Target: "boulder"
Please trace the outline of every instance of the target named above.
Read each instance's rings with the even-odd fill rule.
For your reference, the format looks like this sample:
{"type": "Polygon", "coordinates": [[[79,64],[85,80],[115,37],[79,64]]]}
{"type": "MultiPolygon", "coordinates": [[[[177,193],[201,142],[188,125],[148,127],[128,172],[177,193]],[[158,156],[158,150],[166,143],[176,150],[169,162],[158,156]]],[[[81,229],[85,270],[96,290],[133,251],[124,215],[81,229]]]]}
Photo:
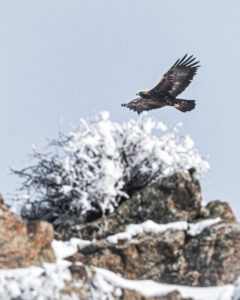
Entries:
{"type": "Polygon", "coordinates": [[[234,215],[232,210],[227,202],[222,202],[218,200],[214,200],[216,201],[212,201],[207,204],[206,209],[208,210],[210,218],[222,217],[220,218],[230,222],[236,222],[236,219],[234,215]]]}
{"type": "Polygon", "coordinates": [[[195,222],[209,218],[215,218],[220,217],[224,220],[232,222],[236,222],[235,217],[228,203],[219,201],[211,201],[206,207],[202,206],[202,201],[200,184],[196,177],[195,169],[191,169],[188,173],[178,173],[160,180],[135,193],[131,198],[124,202],[111,214],[97,220],[85,224],[77,225],[62,229],[58,234],[59,239],[64,240],[68,240],[73,237],[76,237],[89,240],[106,238],[108,236],[125,230],[126,225],[134,223],[135,224],[141,223],[149,219],[160,224],[165,224],[170,222],[181,221],[195,222]]]}
{"type": "Polygon", "coordinates": [[[80,261],[87,265],[92,265],[108,269],[130,279],[150,279],[160,282],[172,284],[180,284],[194,286],[204,286],[221,285],[234,282],[240,274],[240,224],[236,222],[235,217],[227,202],[213,201],[202,207],[200,186],[193,169],[186,173],[180,173],[164,178],[137,192],[125,202],[113,213],[93,222],[69,228],[59,234],[59,238],[66,239],[78,237],[90,240],[97,239],[95,242],[82,249],[71,258],[72,261],[80,261]],[[177,230],[169,229],[163,232],[155,234],[149,233],[142,233],[129,240],[122,239],[116,244],[107,243],[106,237],[110,235],[125,231],[127,225],[133,223],[137,224],[149,220],[162,224],[178,221],[185,221],[194,223],[218,217],[222,218],[220,222],[209,227],[193,237],[186,230],[177,230]]]}
{"type": "Polygon", "coordinates": [[[114,213],[92,222],[81,225],[75,225],[71,227],[63,229],[59,236],[62,239],[67,240],[72,237],[77,237],[85,239],[99,239],[104,238],[109,235],[115,234],[116,232],[123,231],[126,225],[133,223],[140,223],[150,219],[158,223],[167,223],[181,220],[192,221],[199,217],[201,210],[201,191],[199,182],[196,178],[195,170],[191,170],[187,173],[178,173],[160,180],[135,193],[131,198],[121,204],[114,213]]]}
{"type": "Polygon", "coordinates": [[[42,221],[25,221],[19,216],[10,212],[9,207],[3,204],[3,201],[0,205],[0,267],[5,269],[10,268],[26,267],[35,264],[40,265],[43,261],[50,262],[55,262],[55,256],[52,248],[51,247],[51,242],[54,236],[52,224],[42,221]]]}

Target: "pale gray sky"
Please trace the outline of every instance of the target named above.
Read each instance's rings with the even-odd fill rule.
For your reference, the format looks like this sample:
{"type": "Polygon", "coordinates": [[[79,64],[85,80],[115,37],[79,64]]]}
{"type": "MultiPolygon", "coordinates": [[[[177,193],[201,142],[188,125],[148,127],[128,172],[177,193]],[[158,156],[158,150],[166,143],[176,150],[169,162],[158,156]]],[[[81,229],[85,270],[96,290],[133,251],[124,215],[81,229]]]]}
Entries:
{"type": "Polygon", "coordinates": [[[21,167],[30,153],[32,144],[41,145],[43,138],[56,136],[62,115],[65,131],[69,129],[69,122],[76,122],[81,117],[87,117],[100,110],[110,110],[112,120],[121,122],[137,115],[133,112],[121,107],[121,103],[130,101],[138,91],[153,87],[176,59],[186,53],[193,54],[201,61],[201,67],[192,84],[182,96],[189,99],[196,99],[197,103],[196,109],[192,112],[184,114],[171,108],[166,108],[150,112],[150,115],[171,125],[184,121],[183,132],[190,134],[202,155],[210,155],[211,169],[202,181],[204,200],[219,199],[230,203],[236,215],[240,218],[239,189],[240,167],[239,152],[240,144],[238,131],[239,127],[240,107],[239,91],[240,81],[239,75],[240,65],[240,2],[236,0],[174,0],[170,1],[156,0],[92,0],[88,1],[74,0],[69,1],[65,0],[12,0],[0,2],[0,104],[0,138],[1,142],[0,169],[0,192],[7,196],[17,188],[17,178],[9,175],[9,166],[21,167]]]}

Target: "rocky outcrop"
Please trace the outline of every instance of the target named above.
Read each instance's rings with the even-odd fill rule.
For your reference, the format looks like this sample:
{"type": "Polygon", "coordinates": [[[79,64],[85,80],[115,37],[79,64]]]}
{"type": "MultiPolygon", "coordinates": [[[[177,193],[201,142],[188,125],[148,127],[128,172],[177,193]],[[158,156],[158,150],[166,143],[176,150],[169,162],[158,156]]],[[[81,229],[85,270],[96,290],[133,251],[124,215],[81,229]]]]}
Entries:
{"type": "Polygon", "coordinates": [[[234,282],[240,274],[240,224],[221,222],[206,229],[200,234],[194,237],[189,236],[186,232],[179,230],[168,230],[162,233],[156,234],[140,234],[131,241],[122,241],[117,244],[109,244],[102,240],[85,247],[71,258],[72,261],[80,261],[88,265],[92,265],[111,270],[115,273],[119,273],[130,279],[150,279],[164,283],[179,284],[195,286],[204,286],[221,285],[234,282]]]}
{"type": "Polygon", "coordinates": [[[77,237],[88,240],[105,238],[108,236],[125,230],[126,225],[133,223],[137,224],[149,219],[158,223],[163,224],[176,221],[181,221],[196,222],[208,218],[213,218],[220,217],[224,220],[234,222],[236,220],[231,209],[227,203],[216,201],[210,202],[206,207],[202,207],[201,201],[202,201],[200,184],[196,177],[195,169],[191,169],[188,173],[178,173],[158,181],[140,191],[135,193],[131,198],[121,204],[114,213],[92,222],[86,224],[73,226],[62,230],[59,235],[59,239],[67,240],[73,237],[77,237]]]}
{"type": "Polygon", "coordinates": [[[228,203],[226,202],[222,202],[218,200],[214,201],[212,201],[207,204],[205,212],[206,212],[206,217],[210,216],[211,218],[220,217],[224,220],[230,222],[236,222],[235,216],[234,215],[228,203]]]}
{"type": "Polygon", "coordinates": [[[54,236],[52,225],[43,221],[37,221],[25,222],[21,217],[14,214],[9,211],[9,207],[3,204],[3,201],[0,201],[0,268],[11,268],[26,267],[35,264],[40,264],[44,261],[49,262],[55,261],[55,256],[52,248],[51,247],[51,242],[54,236]]]}
{"type": "MultiPolygon", "coordinates": [[[[232,211],[228,204],[217,200],[202,206],[201,189],[194,170],[191,170],[187,173],[179,173],[162,179],[137,192],[117,208],[115,212],[95,221],[62,229],[61,232],[55,232],[55,238],[62,240],[69,240],[73,238],[78,238],[90,240],[74,254],[66,259],[73,263],[69,268],[71,275],[71,279],[65,281],[66,285],[61,291],[62,295],[70,296],[74,293],[78,299],[99,299],[94,296],[99,284],[97,272],[93,267],[98,267],[109,270],[117,274],[121,274],[124,278],[134,280],[154,280],[154,282],[194,286],[214,286],[234,283],[240,274],[240,225],[236,220],[232,211]],[[144,230],[137,231],[131,235],[122,234],[121,238],[111,239],[109,236],[125,232],[130,224],[140,224],[150,219],[158,224],[166,224],[179,221],[182,225],[158,231],[144,230]],[[192,232],[191,228],[195,228],[205,220],[220,218],[208,225],[192,232]]],[[[53,238],[53,229],[49,223],[41,221],[25,221],[19,216],[13,214],[0,200],[0,268],[8,268],[25,267],[35,264],[39,265],[44,261],[53,262],[55,258],[50,244],[53,238]]],[[[164,296],[149,298],[145,297],[135,290],[112,284],[111,299],[122,300],[185,300],[178,291],[174,291],[164,296]]],[[[111,285],[111,281],[106,281],[106,285],[111,285]]]]}
{"type": "Polygon", "coordinates": [[[222,285],[228,283],[233,283],[240,274],[240,223],[235,223],[221,222],[206,229],[199,235],[187,239],[184,249],[185,258],[187,262],[187,270],[183,279],[178,282],[186,285],[188,281],[193,285],[205,286],[216,285],[222,285]]]}
{"type": "Polygon", "coordinates": [[[189,173],[176,174],[158,181],[133,195],[133,197],[122,204],[114,213],[96,221],[87,224],[66,229],[59,236],[64,239],[72,237],[78,237],[90,240],[97,239],[97,241],[81,250],[70,259],[74,261],[80,261],[87,265],[92,265],[108,269],[114,272],[119,273],[130,279],[151,279],[159,282],[198,286],[205,286],[220,285],[228,283],[233,283],[240,274],[240,224],[236,220],[228,204],[218,201],[214,201],[203,207],[201,203],[201,194],[199,182],[196,178],[194,170],[190,170],[189,173]],[[137,224],[149,219],[159,223],[168,223],[182,220],[193,223],[207,219],[221,217],[222,221],[207,228],[195,236],[191,236],[187,230],[176,230],[170,229],[156,234],[148,233],[140,233],[131,240],[121,240],[116,244],[109,244],[105,238],[110,235],[125,231],[127,225],[133,223],[137,224]]]}
{"type": "MultiPolygon", "coordinates": [[[[84,300],[95,299],[110,299],[104,295],[99,295],[95,298],[91,292],[96,286],[96,282],[94,282],[96,274],[93,269],[88,269],[82,265],[77,265],[73,263],[70,268],[71,274],[72,272],[72,277],[71,281],[66,281],[66,286],[61,292],[61,294],[71,296],[73,293],[78,296],[79,299],[84,300]],[[84,284],[77,286],[76,284],[79,280],[84,284]]],[[[163,296],[149,297],[145,297],[141,294],[133,289],[124,288],[120,289],[114,286],[111,295],[111,299],[120,300],[194,300],[191,298],[183,298],[180,293],[176,290],[169,293],[163,296]]]]}
{"type": "Polygon", "coordinates": [[[67,240],[71,237],[77,237],[85,239],[100,239],[120,231],[123,231],[126,225],[133,223],[140,223],[150,219],[158,223],[167,223],[181,220],[192,221],[199,217],[201,210],[201,191],[200,186],[193,169],[188,173],[179,173],[169,177],[164,178],[158,181],[136,193],[129,199],[121,204],[115,212],[105,217],[86,224],[73,226],[62,231],[61,238],[67,240]]]}

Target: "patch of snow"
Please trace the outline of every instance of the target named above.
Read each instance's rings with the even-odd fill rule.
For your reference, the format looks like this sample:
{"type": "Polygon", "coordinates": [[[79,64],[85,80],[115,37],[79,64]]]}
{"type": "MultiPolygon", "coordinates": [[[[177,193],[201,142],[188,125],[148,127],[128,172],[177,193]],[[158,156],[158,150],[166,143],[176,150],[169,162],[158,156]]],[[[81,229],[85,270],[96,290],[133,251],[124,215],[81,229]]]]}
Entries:
{"type": "Polygon", "coordinates": [[[58,259],[63,259],[67,257],[71,256],[77,252],[79,250],[92,243],[91,242],[91,241],[79,239],[77,238],[72,238],[68,241],[64,241],[54,240],[52,242],[52,246],[54,250],[55,254],[58,259]]]}
{"type": "MultiPolygon", "coordinates": [[[[134,235],[129,234],[131,233],[125,232],[120,232],[122,233],[118,233],[113,235],[108,236],[106,239],[107,242],[113,244],[117,244],[119,240],[130,240],[134,235]]],[[[139,233],[134,234],[136,235],[139,233]]]]}
{"type": "Polygon", "coordinates": [[[221,218],[218,218],[214,219],[210,219],[206,220],[193,224],[187,223],[186,221],[182,221],[174,222],[166,224],[159,224],[153,221],[149,220],[139,224],[131,224],[126,227],[126,231],[115,234],[107,237],[106,240],[108,243],[112,243],[114,244],[118,243],[119,240],[130,240],[132,237],[144,232],[147,233],[154,233],[154,234],[158,233],[163,232],[169,229],[178,230],[182,230],[187,231],[188,235],[194,236],[200,234],[204,229],[221,221],[221,218]]]}
{"type": "Polygon", "coordinates": [[[233,299],[231,300],[239,300],[240,298],[240,276],[235,282],[234,286],[235,286],[234,294],[233,295],[233,299]]]}
{"type": "MultiPolygon", "coordinates": [[[[71,274],[68,268],[72,263],[60,258],[68,256],[70,252],[73,253],[73,247],[77,252],[77,247],[83,247],[90,242],[74,238],[69,241],[53,243],[55,252],[57,259],[56,264],[44,263],[42,267],[35,266],[31,266],[27,268],[0,270],[0,299],[9,300],[15,299],[34,300],[50,300],[54,299],[63,300],[76,300],[80,297],[73,293],[70,295],[60,293],[65,287],[65,282],[71,280],[71,274]]],[[[87,299],[92,300],[114,300],[116,296],[121,297],[123,288],[134,290],[146,297],[152,297],[163,296],[175,290],[179,291],[182,297],[189,298],[196,300],[238,300],[240,293],[240,278],[236,281],[235,285],[227,285],[215,287],[193,287],[158,283],[151,280],[128,280],[108,270],[94,267],[85,267],[90,279],[89,284],[85,286],[81,280],[75,282],[74,286],[79,287],[83,286],[86,291],[88,290],[87,299]],[[94,274],[91,270],[95,270],[94,274]]],[[[159,230],[154,223],[148,221],[141,227],[145,226],[145,230],[159,230]]],[[[180,228],[184,225],[180,222],[176,222],[176,228],[180,228]]],[[[75,264],[82,265],[81,262],[75,264]]],[[[134,232],[133,227],[130,227],[134,232]]]]}
{"type": "Polygon", "coordinates": [[[175,290],[179,291],[182,297],[188,298],[192,298],[195,300],[231,300],[234,292],[234,285],[227,285],[215,287],[191,287],[179,285],[164,284],[155,282],[150,280],[129,280],[122,277],[106,269],[94,268],[96,272],[96,276],[101,278],[101,283],[103,278],[107,282],[116,287],[124,288],[137,291],[141,294],[146,297],[154,297],[163,296],[175,290]]]}
{"type": "Polygon", "coordinates": [[[209,202],[207,202],[203,200],[201,202],[201,206],[204,207],[206,207],[208,203],[209,202]]]}
{"type": "Polygon", "coordinates": [[[64,261],[59,260],[54,264],[43,264],[43,267],[32,266],[28,268],[0,270],[0,299],[10,300],[14,299],[35,300],[50,300],[55,299],[64,300],[77,299],[66,295],[62,295],[60,292],[65,286],[65,280],[70,280],[71,276],[70,272],[68,268],[71,263],[64,261]]]}
{"type": "MultiPolygon", "coordinates": [[[[68,195],[72,190],[73,189],[72,186],[67,185],[63,185],[60,190],[60,192],[66,195],[68,195]]],[[[59,175],[56,179],[56,182],[58,180],[59,182],[59,175]]]]}
{"type": "MultiPolygon", "coordinates": [[[[169,229],[182,230],[186,230],[187,228],[187,222],[183,221],[174,222],[165,224],[158,224],[150,220],[148,220],[143,223],[142,224],[143,231],[147,233],[157,233],[165,231],[169,229]]],[[[130,227],[129,229],[131,232],[131,225],[128,226],[130,227]]],[[[132,229],[134,230],[134,226],[132,229]]]]}
{"type": "Polygon", "coordinates": [[[220,216],[219,218],[211,219],[204,220],[194,224],[189,224],[189,228],[187,232],[189,235],[194,236],[198,235],[199,234],[205,229],[211,226],[220,222],[221,220],[220,216]]]}

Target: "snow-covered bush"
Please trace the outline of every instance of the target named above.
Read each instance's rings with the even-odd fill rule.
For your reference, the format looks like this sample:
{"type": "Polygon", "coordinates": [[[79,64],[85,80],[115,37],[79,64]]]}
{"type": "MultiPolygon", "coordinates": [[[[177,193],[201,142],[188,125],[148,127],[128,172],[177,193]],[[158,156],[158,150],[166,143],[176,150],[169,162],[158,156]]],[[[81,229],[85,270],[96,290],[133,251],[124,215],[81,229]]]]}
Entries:
{"type": "Polygon", "coordinates": [[[49,141],[49,153],[43,153],[35,149],[33,151],[34,164],[21,170],[13,171],[23,179],[22,189],[27,191],[30,196],[28,201],[23,205],[22,214],[29,218],[41,218],[52,222],[55,227],[92,220],[113,211],[121,201],[136,190],[145,186],[158,178],[195,167],[200,174],[204,173],[209,167],[208,163],[201,158],[194,146],[193,140],[189,136],[179,137],[178,128],[168,132],[165,125],[161,122],[155,121],[145,115],[136,120],[130,120],[122,125],[109,120],[109,112],[102,112],[93,118],[88,120],[81,119],[79,125],[68,134],[60,133],[56,139],[49,141]],[[154,129],[156,134],[151,133],[154,129]]]}

